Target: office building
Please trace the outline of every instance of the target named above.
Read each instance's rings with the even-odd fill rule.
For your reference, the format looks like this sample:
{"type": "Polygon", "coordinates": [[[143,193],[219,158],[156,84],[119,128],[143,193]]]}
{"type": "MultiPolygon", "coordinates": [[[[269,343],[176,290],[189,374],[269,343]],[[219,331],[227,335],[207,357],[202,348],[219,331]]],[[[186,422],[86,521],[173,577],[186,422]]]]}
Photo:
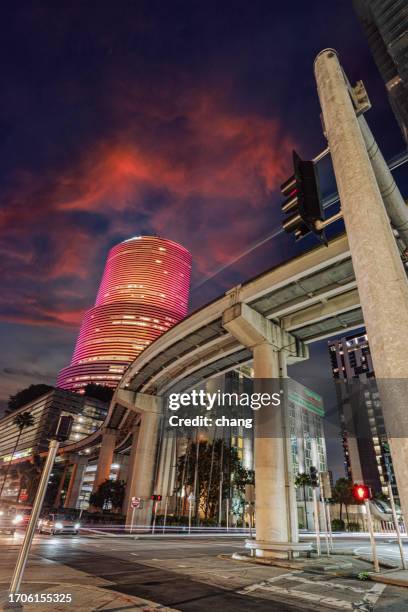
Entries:
{"type": "Polygon", "coordinates": [[[408,144],[408,5],[406,0],[354,0],[354,6],[368,41],[374,59],[384,81],[391,106],[402,131],[404,139],[408,144]]]}
{"type": "Polygon", "coordinates": [[[387,493],[387,482],[389,478],[393,485],[394,495],[398,496],[382,411],[367,335],[362,334],[349,336],[328,342],[333,376],[336,381],[336,390],[344,454],[345,476],[356,482],[363,482],[371,487],[377,493],[387,493]]]}
{"type": "Polygon", "coordinates": [[[95,304],[85,315],[70,365],[60,371],[57,382],[57,387],[82,392],[89,382],[115,388],[129,364],[160,335],[169,329],[187,314],[189,293],[191,265],[191,255],[184,247],[172,241],[153,236],[137,236],[115,246],[110,250],[95,304]]]}
{"type": "MultiPolygon", "coordinates": [[[[0,421],[0,466],[3,476],[11,460],[13,466],[20,462],[30,460],[36,455],[47,452],[49,445],[50,436],[54,433],[60,416],[73,416],[73,424],[69,440],[61,444],[62,448],[68,444],[77,442],[99,429],[106,416],[108,407],[106,403],[94,398],[60,389],[53,389],[42,396],[28,403],[4,417],[0,421]],[[13,422],[17,414],[28,412],[34,419],[33,426],[22,429],[21,436],[17,426],[13,422]]],[[[7,482],[2,495],[2,500],[15,500],[16,489],[7,482]]]]}
{"type": "MultiPolygon", "coordinates": [[[[241,426],[221,427],[212,427],[199,430],[191,430],[189,439],[187,431],[184,437],[179,431],[176,436],[169,430],[164,430],[159,445],[158,475],[155,489],[163,495],[163,501],[159,508],[161,512],[168,497],[167,509],[170,514],[180,513],[187,516],[189,511],[187,500],[189,495],[193,493],[190,482],[187,486],[183,483],[182,473],[176,470],[181,458],[188,456],[189,441],[193,443],[197,439],[211,444],[222,439],[226,447],[235,448],[237,455],[245,469],[250,471],[254,469],[254,429],[241,426]]],[[[287,392],[293,481],[299,473],[308,473],[313,465],[318,471],[327,471],[327,461],[323,422],[324,408],[322,397],[314,391],[292,379],[287,379],[285,386],[287,392]]],[[[196,389],[203,389],[208,392],[218,391],[228,394],[252,394],[254,390],[253,369],[249,366],[242,366],[238,369],[231,371],[220,377],[211,379],[196,389]]],[[[213,407],[211,415],[219,415],[256,418],[255,412],[249,407],[244,408],[239,402],[234,405],[226,407],[213,407]]],[[[231,494],[228,499],[228,507],[234,522],[242,520],[243,493],[238,491],[231,486],[231,494]]],[[[297,494],[299,523],[305,525],[303,489],[298,489],[297,494]]],[[[309,525],[313,524],[312,490],[310,486],[305,490],[309,525]]],[[[224,489],[226,482],[233,483],[227,462],[223,475],[224,489]]],[[[222,515],[224,519],[227,511],[227,495],[222,501],[222,515]]],[[[201,515],[206,503],[201,500],[199,505],[201,515]]],[[[214,515],[218,516],[218,509],[214,515]]]]}

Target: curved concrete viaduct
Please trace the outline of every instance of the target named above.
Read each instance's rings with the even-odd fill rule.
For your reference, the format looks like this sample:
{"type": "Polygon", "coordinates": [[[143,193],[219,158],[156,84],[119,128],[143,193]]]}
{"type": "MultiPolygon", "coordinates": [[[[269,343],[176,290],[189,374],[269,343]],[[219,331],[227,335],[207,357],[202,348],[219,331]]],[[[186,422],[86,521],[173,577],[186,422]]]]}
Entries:
{"type": "MultiPolygon", "coordinates": [[[[103,428],[92,436],[66,448],[64,452],[75,452],[101,442],[95,487],[108,477],[114,451],[130,448],[129,476],[127,484],[126,509],[130,496],[137,495],[145,500],[145,508],[137,521],[150,522],[151,506],[150,500],[157,473],[157,443],[162,410],[161,399],[166,393],[185,391],[206,380],[251,361],[256,379],[286,377],[286,365],[308,357],[307,344],[364,325],[347,238],[344,234],[329,242],[328,247],[319,246],[232,289],[216,300],[194,312],[150,345],[129,367],[115,392],[103,428]]],[[[296,503],[287,463],[289,458],[284,436],[258,437],[255,424],[255,467],[257,478],[256,512],[257,526],[256,554],[260,556],[296,554],[301,548],[297,535],[296,503]],[[286,525],[282,525],[282,516],[287,516],[286,525]]],[[[274,415],[257,426],[276,432],[283,424],[274,415]]]]}

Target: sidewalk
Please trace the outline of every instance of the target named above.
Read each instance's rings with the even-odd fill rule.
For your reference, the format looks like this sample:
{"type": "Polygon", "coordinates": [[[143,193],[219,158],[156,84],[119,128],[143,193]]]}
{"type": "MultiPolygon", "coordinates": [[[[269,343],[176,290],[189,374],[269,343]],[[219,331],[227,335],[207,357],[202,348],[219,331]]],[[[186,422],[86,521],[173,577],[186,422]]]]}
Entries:
{"type": "MultiPolygon", "coordinates": [[[[123,594],[112,589],[113,583],[109,581],[35,555],[30,555],[24,576],[24,580],[20,592],[26,594],[71,594],[72,602],[25,603],[19,609],[28,612],[66,612],[73,609],[79,612],[91,612],[95,610],[132,612],[134,610],[158,610],[171,612],[171,609],[151,601],[136,597],[123,594]]],[[[0,559],[0,611],[7,610],[8,592],[11,576],[17,554],[16,547],[3,547],[0,559]]]]}
{"type": "MultiPolygon", "coordinates": [[[[312,572],[346,576],[357,576],[360,572],[372,571],[372,564],[366,562],[355,557],[351,554],[331,555],[328,558],[325,554],[319,558],[314,554],[309,558],[300,557],[296,559],[290,560],[271,558],[257,558],[244,553],[232,553],[232,560],[247,562],[254,564],[264,565],[285,568],[300,571],[308,571],[312,572]]],[[[229,555],[222,555],[226,559],[229,555]]]]}
{"type": "Polygon", "coordinates": [[[374,581],[383,583],[407,588],[408,586],[408,570],[396,569],[372,575],[371,578],[374,581]]]}

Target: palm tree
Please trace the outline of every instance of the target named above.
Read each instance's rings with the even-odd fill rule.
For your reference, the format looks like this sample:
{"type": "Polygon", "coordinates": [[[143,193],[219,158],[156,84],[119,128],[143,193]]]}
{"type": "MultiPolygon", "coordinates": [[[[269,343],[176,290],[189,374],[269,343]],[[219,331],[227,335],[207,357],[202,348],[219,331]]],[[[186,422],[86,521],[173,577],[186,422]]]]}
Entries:
{"type": "Polygon", "coordinates": [[[295,479],[294,483],[296,487],[302,487],[303,491],[303,498],[305,514],[306,527],[307,531],[309,529],[308,524],[307,508],[306,491],[306,487],[311,486],[312,482],[310,476],[305,473],[298,473],[295,479]]]}
{"type": "Polygon", "coordinates": [[[11,476],[19,480],[19,489],[16,500],[17,503],[20,498],[21,490],[26,488],[27,494],[27,503],[29,504],[33,502],[38,485],[40,476],[41,476],[43,464],[43,460],[40,455],[36,454],[29,460],[17,463],[10,472],[11,476]]]}
{"type": "Polygon", "coordinates": [[[14,458],[15,453],[20,441],[21,436],[24,429],[34,426],[34,419],[32,415],[28,412],[23,412],[16,415],[13,420],[13,424],[19,429],[16,441],[12,452],[11,457],[6,469],[0,491],[0,501],[2,495],[6,480],[7,480],[9,471],[14,458]]]}
{"type": "Polygon", "coordinates": [[[344,503],[348,525],[349,522],[348,509],[348,505],[352,505],[354,501],[353,492],[353,482],[349,479],[343,477],[337,480],[333,492],[333,501],[339,504],[340,508],[340,520],[342,520],[342,508],[344,503]]]}

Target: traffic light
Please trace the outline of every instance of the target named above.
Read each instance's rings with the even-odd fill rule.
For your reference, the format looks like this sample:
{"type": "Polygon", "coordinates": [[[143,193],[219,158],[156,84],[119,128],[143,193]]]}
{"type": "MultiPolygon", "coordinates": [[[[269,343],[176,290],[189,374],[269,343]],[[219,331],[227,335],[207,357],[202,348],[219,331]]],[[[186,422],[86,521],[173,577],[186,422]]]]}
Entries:
{"type": "Polygon", "coordinates": [[[311,481],[311,486],[315,488],[319,486],[319,479],[317,469],[313,466],[311,466],[309,472],[310,477],[311,481]]]}
{"type": "Polygon", "coordinates": [[[297,153],[293,150],[293,159],[294,173],[286,182],[281,185],[281,192],[287,198],[282,205],[282,210],[287,216],[283,223],[284,230],[289,233],[294,233],[296,241],[311,233],[319,238],[318,239],[327,244],[326,236],[324,229],[316,229],[316,221],[323,221],[323,211],[320,194],[318,178],[314,162],[309,160],[302,160],[297,153]]]}
{"type": "Polygon", "coordinates": [[[162,500],[162,496],[161,495],[157,495],[155,494],[151,496],[151,499],[154,501],[160,501],[162,500]]]}
{"type": "Polygon", "coordinates": [[[50,437],[62,442],[68,440],[71,434],[72,427],[74,418],[71,416],[61,416],[57,424],[55,433],[50,437]]]}
{"type": "Polygon", "coordinates": [[[366,500],[370,500],[372,497],[372,493],[370,487],[366,485],[360,484],[355,484],[353,487],[353,495],[354,499],[358,502],[363,502],[366,500]]]}

